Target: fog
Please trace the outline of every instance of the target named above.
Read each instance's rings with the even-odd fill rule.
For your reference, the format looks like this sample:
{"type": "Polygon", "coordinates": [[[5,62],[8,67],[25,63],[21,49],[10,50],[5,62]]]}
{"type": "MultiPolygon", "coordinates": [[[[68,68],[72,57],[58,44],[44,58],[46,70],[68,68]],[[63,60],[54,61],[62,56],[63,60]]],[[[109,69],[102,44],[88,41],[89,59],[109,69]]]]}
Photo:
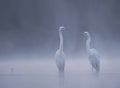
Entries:
{"type": "Polygon", "coordinates": [[[40,57],[53,56],[59,45],[58,27],[62,25],[65,26],[67,30],[64,33],[64,50],[68,56],[77,56],[82,57],[80,56],[85,56],[85,38],[80,34],[84,32],[84,31],[88,31],[91,33],[92,37],[92,45],[103,55],[107,57],[111,55],[114,59],[119,57],[119,43],[120,45],[119,38],[119,24],[120,20],[119,15],[120,14],[119,7],[119,1],[117,0],[84,0],[50,0],[52,1],[46,0],[20,0],[22,1],[16,0],[0,0],[0,20],[0,42],[1,40],[0,47],[0,53],[1,59],[4,58],[8,58],[6,57],[12,58],[16,56],[22,56],[27,58],[35,56],[40,57]]]}
{"type": "Polygon", "coordinates": [[[102,60],[101,63],[101,70],[98,76],[94,73],[92,73],[90,64],[89,64],[88,60],[82,59],[84,60],[76,59],[74,60],[70,59],[66,61],[66,65],[65,69],[64,76],[59,76],[59,73],[54,60],[49,60],[45,59],[47,60],[16,60],[6,61],[0,62],[0,87],[3,88],[43,88],[92,88],[107,88],[119,88],[120,86],[119,81],[120,83],[120,70],[119,68],[120,62],[118,59],[114,60],[110,59],[111,60],[102,60]],[[11,68],[13,68],[13,71],[11,71],[11,68]]]}
{"type": "Polygon", "coordinates": [[[120,29],[119,31],[120,25],[120,0],[0,0],[0,88],[33,88],[82,88],[119,88],[120,76],[120,71],[119,67],[120,63],[119,59],[120,55],[119,56],[120,48],[120,29]],[[83,35],[84,31],[88,31],[91,35],[92,39],[91,45],[98,50],[100,54],[101,66],[101,70],[99,76],[97,76],[91,71],[91,67],[88,60],[86,52],[86,39],[83,35]],[[64,52],[67,56],[64,77],[60,77],[55,62],[54,56],[56,51],[59,47],[59,36],[58,29],[62,25],[67,29],[63,32],[64,42],[64,52]]]}

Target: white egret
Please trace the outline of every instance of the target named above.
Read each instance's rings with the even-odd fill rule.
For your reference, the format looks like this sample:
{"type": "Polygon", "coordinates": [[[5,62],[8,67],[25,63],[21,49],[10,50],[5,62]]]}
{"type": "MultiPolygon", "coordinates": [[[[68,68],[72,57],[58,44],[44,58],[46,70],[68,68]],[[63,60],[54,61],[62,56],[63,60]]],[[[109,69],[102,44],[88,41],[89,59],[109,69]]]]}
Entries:
{"type": "Polygon", "coordinates": [[[64,72],[65,64],[65,55],[63,51],[63,37],[62,33],[65,29],[64,26],[60,26],[59,28],[59,32],[60,42],[59,48],[56,52],[55,56],[56,62],[56,64],[58,68],[59,72],[64,72]]]}
{"type": "Polygon", "coordinates": [[[99,54],[95,48],[91,48],[90,44],[91,42],[91,37],[89,33],[90,32],[84,32],[84,36],[87,38],[86,43],[86,47],[89,58],[90,63],[92,66],[92,72],[95,68],[96,73],[97,72],[101,71],[100,70],[100,58],[99,54]]]}

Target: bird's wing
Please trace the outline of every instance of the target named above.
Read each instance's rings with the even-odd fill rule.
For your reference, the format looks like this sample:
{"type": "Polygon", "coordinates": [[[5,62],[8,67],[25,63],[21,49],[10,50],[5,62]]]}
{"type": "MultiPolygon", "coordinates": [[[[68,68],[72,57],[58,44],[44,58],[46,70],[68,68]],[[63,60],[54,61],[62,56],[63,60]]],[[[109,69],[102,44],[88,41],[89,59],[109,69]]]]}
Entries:
{"type": "Polygon", "coordinates": [[[92,64],[96,64],[95,63],[99,64],[100,62],[99,58],[101,57],[99,56],[98,52],[94,51],[95,52],[91,51],[89,54],[89,59],[92,64]]]}

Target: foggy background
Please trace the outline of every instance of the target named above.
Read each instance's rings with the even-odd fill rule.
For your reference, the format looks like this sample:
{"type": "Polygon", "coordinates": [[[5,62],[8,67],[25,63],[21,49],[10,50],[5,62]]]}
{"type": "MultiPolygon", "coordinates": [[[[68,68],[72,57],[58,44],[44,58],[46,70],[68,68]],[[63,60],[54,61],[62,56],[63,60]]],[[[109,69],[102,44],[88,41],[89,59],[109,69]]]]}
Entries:
{"type": "Polygon", "coordinates": [[[120,48],[120,29],[119,31],[120,25],[120,0],[0,0],[0,88],[120,88],[120,61],[119,56],[120,48]],[[92,71],[91,66],[87,57],[86,50],[86,39],[83,35],[83,31],[89,31],[91,35],[92,39],[91,45],[99,51],[100,55],[100,73],[97,75],[92,71]],[[65,69],[63,77],[61,78],[56,65],[54,56],[56,51],[59,47],[59,36],[58,29],[62,24],[67,29],[63,32],[64,42],[64,51],[67,57],[66,60],[65,69]]]}
{"type": "Polygon", "coordinates": [[[19,58],[23,57],[26,59],[33,58],[37,58],[42,59],[39,57],[53,57],[55,53],[59,46],[59,41],[58,28],[62,25],[66,27],[66,29],[63,34],[64,36],[64,50],[68,57],[73,56],[77,56],[82,57],[86,55],[85,40],[86,40],[81,33],[85,32],[83,31],[88,31],[91,33],[92,39],[92,46],[93,46],[99,51],[101,55],[107,57],[108,60],[110,56],[113,60],[119,57],[120,47],[120,39],[119,41],[120,33],[120,1],[118,0],[0,0],[0,59],[6,59],[19,58]]]}

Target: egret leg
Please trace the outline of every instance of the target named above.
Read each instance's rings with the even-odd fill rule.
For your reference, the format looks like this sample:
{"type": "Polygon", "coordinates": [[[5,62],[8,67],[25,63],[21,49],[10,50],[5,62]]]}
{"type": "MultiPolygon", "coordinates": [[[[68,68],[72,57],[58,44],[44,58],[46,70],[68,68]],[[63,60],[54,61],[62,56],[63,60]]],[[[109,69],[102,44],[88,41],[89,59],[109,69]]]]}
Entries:
{"type": "Polygon", "coordinates": [[[64,72],[59,72],[59,88],[64,88],[64,72]]]}

